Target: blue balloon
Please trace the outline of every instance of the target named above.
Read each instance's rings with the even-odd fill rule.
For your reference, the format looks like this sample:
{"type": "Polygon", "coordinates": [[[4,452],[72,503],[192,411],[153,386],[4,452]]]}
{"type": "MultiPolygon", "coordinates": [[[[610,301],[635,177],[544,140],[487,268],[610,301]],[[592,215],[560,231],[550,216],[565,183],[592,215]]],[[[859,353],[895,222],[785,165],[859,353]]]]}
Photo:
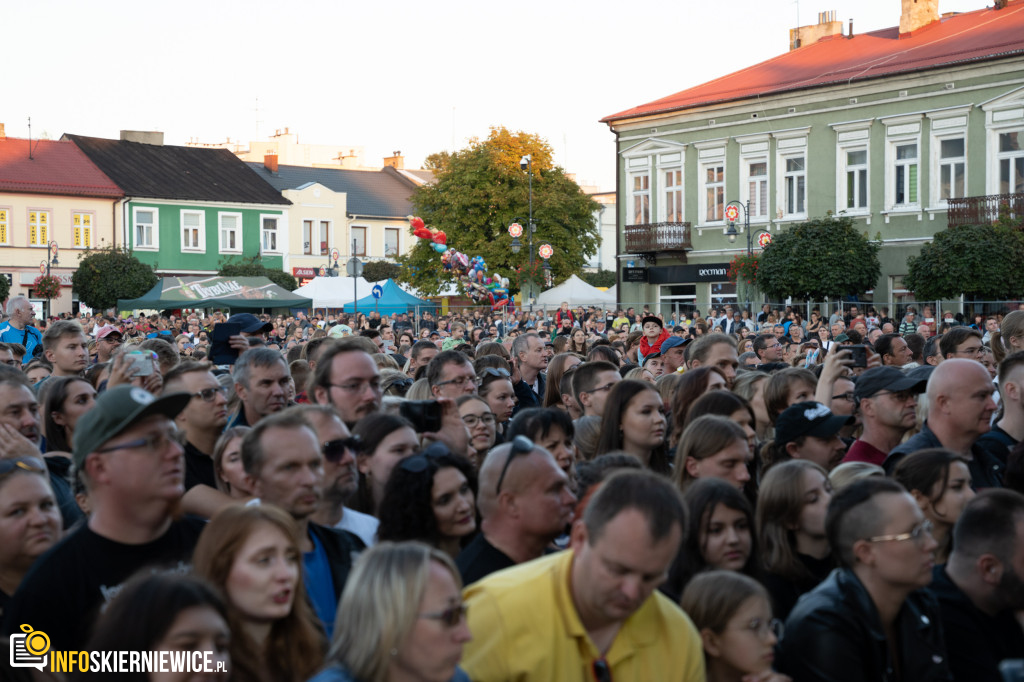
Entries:
{"type": "Polygon", "coordinates": [[[443,253],[448,250],[447,246],[443,244],[438,244],[434,243],[436,244],[432,244],[433,249],[438,253],[443,253]]]}

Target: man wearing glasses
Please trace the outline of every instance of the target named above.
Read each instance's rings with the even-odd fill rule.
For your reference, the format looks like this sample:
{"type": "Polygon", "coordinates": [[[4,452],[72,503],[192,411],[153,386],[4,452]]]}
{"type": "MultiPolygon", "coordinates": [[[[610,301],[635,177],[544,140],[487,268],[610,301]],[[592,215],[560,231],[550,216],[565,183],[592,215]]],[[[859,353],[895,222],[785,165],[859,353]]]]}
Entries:
{"type": "Polygon", "coordinates": [[[764,364],[781,362],[783,357],[783,346],[777,337],[774,334],[766,333],[756,336],[753,343],[753,349],[759,360],[759,364],[764,364]]]}
{"type": "Polygon", "coordinates": [[[187,393],[191,399],[175,420],[179,433],[184,436],[185,466],[185,490],[189,491],[200,483],[214,490],[217,488],[212,457],[216,443],[228,421],[227,404],[227,391],[212,373],[209,363],[186,361],[172,369],[164,378],[163,394],[182,392],[187,393]]]}
{"type": "Polygon", "coordinates": [[[609,392],[621,379],[621,375],[614,364],[604,361],[596,360],[580,364],[576,367],[572,377],[572,388],[574,396],[582,411],[582,416],[603,416],[605,403],[609,392]]]}
{"type": "Polygon", "coordinates": [[[584,680],[602,682],[630,680],[693,682],[706,679],[700,635],[686,614],[655,588],[663,582],[682,542],[685,511],[679,492],[666,479],[647,471],[627,470],[611,475],[592,497],[582,517],[573,523],[570,549],[501,571],[467,587],[464,595],[468,610],[468,624],[475,638],[464,647],[463,667],[475,682],[506,680],[584,680]]]}
{"type": "Polygon", "coordinates": [[[29,623],[49,636],[53,650],[83,650],[96,615],[119,591],[122,583],[142,568],[183,571],[187,566],[204,523],[191,517],[174,520],[184,489],[183,448],[178,444],[173,420],[191,399],[187,393],[173,393],[157,398],[140,387],[121,385],[105,391],[79,420],[73,439],[73,461],[85,484],[92,511],[87,523],[76,529],[33,567],[5,612],[7,634],[19,632],[19,623],[29,623]]]}
{"type": "Polygon", "coordinates": [[[379,370],[371,356],[372,343],[361,337],[351,337],[330,342],[319,357],[311,382],[309,394],[317,404],[332,406],[348,428],[352,428],[360,419],[379,410],[382,399],[379,370]]]}
{"type": "Polygon", "coordinates": [[[916,411],[918,395],[926,390],[927,379],[916,376],[909,376],[895,367],[883,366],[869,369],[859,377],[853,392],[863,427],[862,435],[851,445],[843,459],[843,463],[852,461],[872,463],[881,466],[892,450],[901,442],[904,434],[916,424],[916,411]]]}
{"type": "Polygon", "coordinates": [[[958,358],[979,361],[983,347],[981,331],[967,327],[955,327],[942,335],[939,342],[939,348],[942,359],[958,358]]]}
{"type": "Polygon", "coordinates": [[[936,599],[920,589],[930,584],[937,543],[930,533],[930,526],[914,499],[894,480],[877,477],[858,481],[838,491],[830,502],[825,523],[826,534],[840,568],[799,601],[786,621],[785,636],[780,643],[776,669],[796,680],[859,680],[864,682],[896,679],[922,681],[951,680],[936,599]]]}
{"type": "Polygon", "coordinates": [[[426,375],[432,395],[436,398],[446,398],[455,399],[463,395],[476,393],[480,380],[476,375],[472,364],[466,355],[458,351],[452,350],[448,350],[438,353],[427,366],[426,375]]]}

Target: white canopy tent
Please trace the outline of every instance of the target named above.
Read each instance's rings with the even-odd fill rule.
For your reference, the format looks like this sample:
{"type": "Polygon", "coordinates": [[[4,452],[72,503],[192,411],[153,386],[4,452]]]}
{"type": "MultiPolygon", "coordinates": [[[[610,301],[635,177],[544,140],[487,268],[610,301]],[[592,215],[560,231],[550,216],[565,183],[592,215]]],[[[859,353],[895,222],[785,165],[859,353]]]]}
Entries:
{"type": "Polygon", "coordinates": [[[614,306],[616,302],[615,296],[590,285],[574,274],[563,283],[538,295],[537,303],[548,306],[557,306],[564,302],[568,302],[571,306],[586,305],[614,306]]]}
{"type": "Polygon", "coordinates": [[[361,277],[355,279],[355,286],[353,291],[353,277],[316,277],[311,281],[293,292],[312,299],[314,308],[341,308],[354,301],[371,295],[374,282],[369,282],[361,277]]]}

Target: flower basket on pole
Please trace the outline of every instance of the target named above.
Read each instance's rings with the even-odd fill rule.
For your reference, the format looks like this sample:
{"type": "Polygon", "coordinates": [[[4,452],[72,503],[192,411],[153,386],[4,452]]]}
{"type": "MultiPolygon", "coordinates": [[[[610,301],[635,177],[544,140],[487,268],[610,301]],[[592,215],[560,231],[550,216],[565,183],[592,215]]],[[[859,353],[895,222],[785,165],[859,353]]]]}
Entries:
{"type": "Polygon", "coordinates": [[[53,299],[59,298],[61,294],[61,282],[59,278],[52,275],[40,275],[33,281],[33,289],[36,297],[42,298],[53,299]]]}
{"type": "Polygon", "coordinates": [[[751,310],[753,302],[760,302],[761,295],[757,287],[759,256],[756,254],[735,256],[730,262],[729,269],[727,275],[730,281],[736,285],[737,303],[751,310]]]}

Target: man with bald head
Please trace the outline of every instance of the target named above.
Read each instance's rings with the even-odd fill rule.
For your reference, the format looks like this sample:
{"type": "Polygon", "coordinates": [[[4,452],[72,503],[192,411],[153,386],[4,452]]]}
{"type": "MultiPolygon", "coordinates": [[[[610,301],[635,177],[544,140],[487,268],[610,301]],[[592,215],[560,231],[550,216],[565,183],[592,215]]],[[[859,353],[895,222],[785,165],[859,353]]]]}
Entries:
{"type": "Polygon", "coordinates": [[[927,384],[928,412],[926,422],[918,433],[894,449],[883,465],[889,474],[906,455],[922,449],[940,447],[950,450],[967,459],[974,488],[1000,487],[1002,483],[1002,466],[981,447],[976,445],[977,438],[990,430],[991,418],[997,407],[993,399],[994,388],[985,366],[974,360],[951,358],[942,362],[932,373],[927,384]]]}
{"type": "Polygon", "coordinates": [[[518,436],[511,442],[500,445],[488,454],[479,472],[477,505],[482,517],[481,532],[460,554],[456,562],[466,586],[494,572],[538,558],[553,540],[563,534],[571,522],[576,498],[570,489],[568,477],[550,453],[523,436],[518,436]]]}

